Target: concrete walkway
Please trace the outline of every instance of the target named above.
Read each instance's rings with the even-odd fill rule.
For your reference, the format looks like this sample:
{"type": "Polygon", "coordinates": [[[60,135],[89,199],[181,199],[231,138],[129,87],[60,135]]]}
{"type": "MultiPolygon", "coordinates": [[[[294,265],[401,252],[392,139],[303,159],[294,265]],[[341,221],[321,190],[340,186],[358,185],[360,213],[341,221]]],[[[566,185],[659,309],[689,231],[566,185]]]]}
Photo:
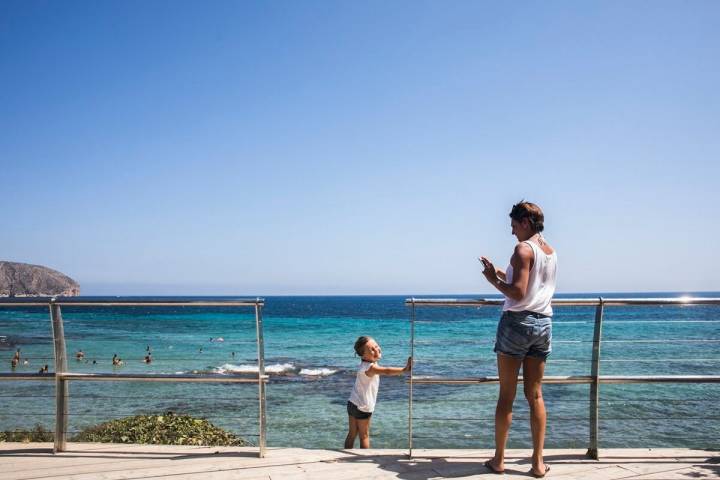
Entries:
{"type": "MultiPolygon", "coordinates": [[[[510,450],[504,476],[490,474],[482,464],[493,453],[489,450],[415,450],[413,459],[407,459],[406,450],[314,450],[295,448],[271,448],[264,459],[257,458],[257,449],[250,448],[166,446],[72,443],[67,452],[53,456],[50,444],[0,443],[0,480],[29,479],[113,480],[118,479],[216,480],[225,479],[306,480],[399,479],[416,480],[454,478],[484,478],[524,479],[533,478],[529,475],[528,450],[510,450]]],[[[582,450],[546,450],[546,461],[551,467],[548,479],[699,479],[720,478],[720,451],[676,449],[602,449],[600,462],[586,459],[582,450]]]]}

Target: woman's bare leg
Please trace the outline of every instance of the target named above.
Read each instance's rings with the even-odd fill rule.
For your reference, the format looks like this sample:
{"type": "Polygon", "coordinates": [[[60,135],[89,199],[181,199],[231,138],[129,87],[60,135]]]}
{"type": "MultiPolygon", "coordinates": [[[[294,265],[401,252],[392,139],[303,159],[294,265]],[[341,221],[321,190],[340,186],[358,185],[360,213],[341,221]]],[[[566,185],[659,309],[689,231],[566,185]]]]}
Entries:
{"type": "Polygon", "coordinates": [[[370,447],[370,438],[369,434],[370,424],[370,418],[366,419],[356,419],[358,432],[360,440],[360,448],[366,449],[370,447]]]}
{"type": "Polygon", "coordinates": [[[358,434],[358,430],[357,421],[353,416],[348,415],[349,423],[349,430],[345,440],[344,449],[352,449],[354,446],[355,439],[358,434]]]}
{"type": "Polygon", "coordinates": [[[523,361],[507,355],[497,353],[497,360],[498,372],[500,387],[495,416],[495,441],[496,449],[491,464],[495,470],[504,470],[504,462],[505,448],[512,420],[512,410],[517,388],[518,371],[523,361]]]}
{"type": "Polygon", "coordinates": [[[523,363],[524,392],[530,409],[530,422],[533,446],[532,466],[532,470],[542,475],[545,471],[545,467],[543,459],[543,452],[546,424],[546,411],[542,394],[542,379],[544,374],[545,360],[533,357],[526,357],[523,363]]]}

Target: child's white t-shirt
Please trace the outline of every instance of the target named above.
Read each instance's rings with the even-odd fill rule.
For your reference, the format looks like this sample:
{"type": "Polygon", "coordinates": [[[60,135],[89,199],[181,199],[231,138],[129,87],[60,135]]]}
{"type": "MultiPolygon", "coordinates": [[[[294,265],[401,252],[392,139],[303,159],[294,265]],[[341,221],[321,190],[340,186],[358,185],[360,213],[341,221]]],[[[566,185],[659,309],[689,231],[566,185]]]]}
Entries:
{"type": "Polygon", "coordinates": [[[356,405],[359,410],[365,412],[370,413],[374,412],[379,384],[379,375],[367,376],[366,371],[374,364],[370,362],[362,361],[358,369],[354,386],[350,396],[349,401],[356,405]]]}

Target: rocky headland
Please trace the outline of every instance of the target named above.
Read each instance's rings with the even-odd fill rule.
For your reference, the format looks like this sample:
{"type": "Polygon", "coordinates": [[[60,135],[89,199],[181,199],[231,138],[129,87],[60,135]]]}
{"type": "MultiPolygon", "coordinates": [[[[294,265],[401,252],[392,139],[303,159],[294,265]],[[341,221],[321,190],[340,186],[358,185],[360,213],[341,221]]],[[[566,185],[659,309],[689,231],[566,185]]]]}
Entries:
{"type": "Polygon", "coordinates": [[[0,297],[56,296],[78,296],[80,292],[80,286],[76,281],[61,272],[42,266],[16,262],[0,261],[0,297]]]}

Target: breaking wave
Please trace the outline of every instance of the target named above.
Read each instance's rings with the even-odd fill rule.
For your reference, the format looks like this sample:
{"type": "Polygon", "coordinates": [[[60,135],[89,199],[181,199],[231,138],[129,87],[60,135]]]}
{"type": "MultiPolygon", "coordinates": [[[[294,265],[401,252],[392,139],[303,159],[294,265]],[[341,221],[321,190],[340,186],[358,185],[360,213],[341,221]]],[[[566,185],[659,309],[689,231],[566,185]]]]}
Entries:
{"type": "MultiPolygon", "coordinates": [[[[286,376],[295,375],[306,376],[310,377],[327,376],[332,375],[338,372],[338,369],[323,367],[299,367],[292,363],[277,363],[264,366],[266,374],[282,375],[286,376]]],[[[258,372],[258,366],[254,364],[234,364],[226,363],[213,369],[213,373],[224,374],[252,374],[258,372]]]]}

